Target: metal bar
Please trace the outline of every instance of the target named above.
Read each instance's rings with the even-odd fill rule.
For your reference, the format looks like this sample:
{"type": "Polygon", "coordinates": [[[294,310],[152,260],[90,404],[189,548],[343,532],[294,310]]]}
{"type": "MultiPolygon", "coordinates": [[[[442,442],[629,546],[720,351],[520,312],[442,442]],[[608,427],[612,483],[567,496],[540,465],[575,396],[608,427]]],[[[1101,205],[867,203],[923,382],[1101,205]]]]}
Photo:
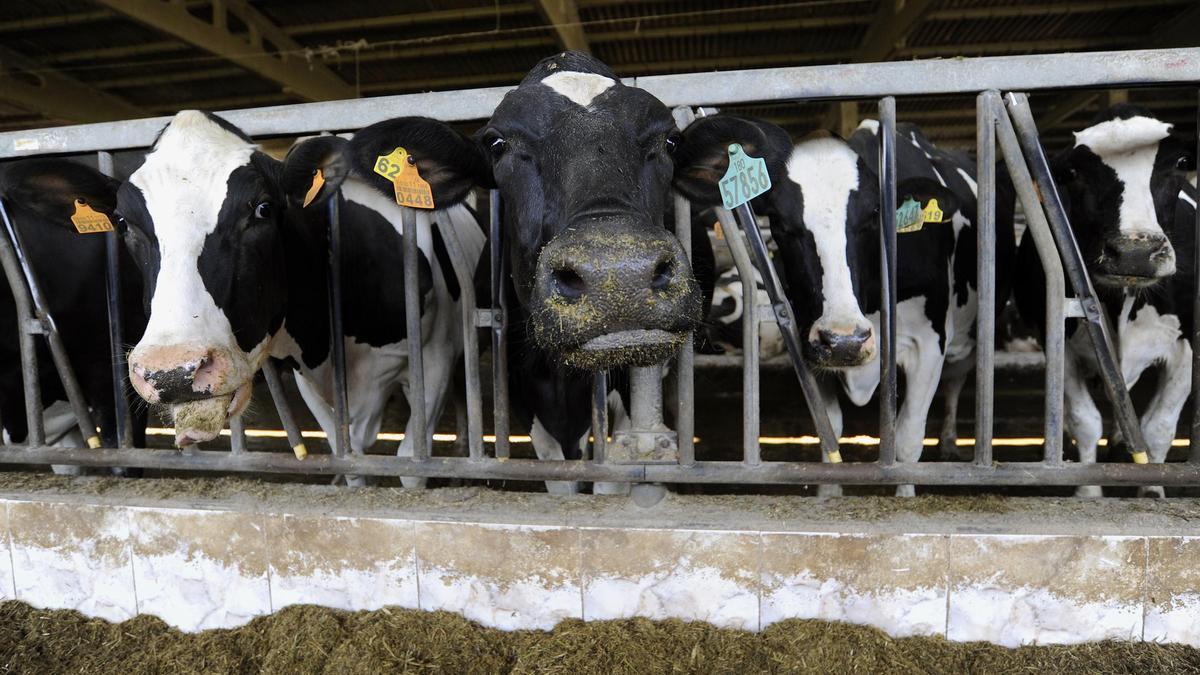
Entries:
{"type": "Polygon", "coordinates": [[[1047,212],[1047,217],[1064,263],[1064,268],[1083,309],[1085,322],[1097,359],[1098,369],[1110,402],[1114,409],[1114,416],[1126,442],[1131,446],[1134,462],[1141,463],[1148,461],[1147,446],[1118,362],[1110,327],[1102,305],[1097,298],[1053,180],[1050,168],[1039,140],[1036,126],[1025,94],[1011,93],[1006,96],[1006,105],[1018,134],[1018,139],[1029,162],[1047,212]]]}
{"type": "Polygon", "coordinates": [[[502,218],[500,192],[492,189],[489,193],[489,221],[490,267],[491,271],[492,315],[491,328],[493,375],[493,427],[496,438],[494,452],[496,458],[508,458],[510,454],[509,436],[510,432],[507,333],[507,300],[506,296],[507,262],[501,226],[502,218]]]}
{"type": "Polygon", "coordinates": [[[607,407],[608,388],[607,383],[607,376],[605,371],[599,370],[593,372],[592,421],[592,458],[595,463],[601,464],[605,462],[607,451],[607,436],[608,430],[607,407]]]}
{"type": "Polygon", "coordinates": [[[27,442],[31,447],[45,443],[38,361],[34,329],[37,320],[34,316],[33,305],[17,256],[7,232],[15,231],[3,201],[0,197],[0,211],[5,227],[5,232],[0,232],[0,264],[3,268],[7,282],[14,298],[16,309],[15,323],[19,338],[19,347],[21,358],[23,390],[27,425],[27,442]]]}
{"type": "Polygon", "coordinates": [[[478,336],[474,319],[476,312],[476,295],[474,283],[474,266],[468,258],[453,224],[446,215],[445,228],[438,224],[447,253],[450,258],[460,290],[459,302],[461,307],[464,368],[466,390],[467,428],[469,455],[472,459],[479,460],[483,458],[482,401],[480,378],[478,336]]]}
{"type": "Polygon", "coordinates": [[[330,347],[333,358],[334,372],[334,399],[335,417],[334,454],[345,456],[352,452],[349,430],[348,398],[342,296],[342,266],[341,243],[340,206],[341,195],[339,190],[328,202],[329,264],[327,278],[330,312],[330,347]]]}
{"type": "Polygon", "coordinates": [[[884,465],[892,465],[896,460],[895,430],[897,406],[896,329],[895,321],[896,301],[896,215],[895,108],[895,99],[889,95],[879,101],[880,143],[879,187],[880,191],[880,243],[881,249],[879,362],[881,371],[879,390],[880,419],[879,426],[880,441],[879,462],[884,465]]]}
{"type": "Polygon", "coordinates": [[[743,463],[752,466],[761,463],[761,453],[758,440],[760,427],[760,376],[758,355],[759,337],[759,328],[754,267],[741,234],[741,229],[732,214],[724,208],[715,208],[716,212],[739,275],[742,280],[743,298],[742,308],[743,340],[743,463]]]}
{"type": "MultiPolygon", "coordinates": [[[[1193,414],[1190,432],[1190,442],[1188,461],[1194,463],[1200,463],[1200,322],[1194,322],[1191,343],[1193,353],[1192,362],[1192,406],[1193,414]]],[[[1200,289],[1200,274],[1196,274],[1195,270],[1200,270],[1200,203],[1195,209],[1195,219],[1193,245],[1193,272],[1195,276],[1193,290],[1193,318],[1200,315],[1200,289]]],[[[1197,134],[1197,152],[1196,157],[1200,159],[1200,134],[1197,134]]],[[[1197,129],[1200,129],[1200,103],[1197,107],[1197,129]]]]}
{"type": "MultiPolygon", "coordinates": [[[[695,430],[694,373],[694,340],[688,339],[680,346],[676,360],[676,420],[677,442],[680,465],[689,466],[695,462],[694,434],[695,430]]],[[[693,249],[691,219],[691,206],[689,200],[678,194],[674,194],[675,233],[683,248],[687,259],[691,262],[693,249]]]]}
{"type": "Polygon", "coordinates": [[[1044,272],[1046,313],[1043,346],[1045,357],[1045,384],[1044,417],[1045,461],[1050,465],[1061,465],[1063,454],[1063,407],[1065,344],[1065,281],[1062,263],[1034,183],[1009,117],[998,104],[994,109],[997,136],[1009,174],[1025,214],[1027,225],[1026,236],[1032,236],[1044,272]]]}
{"type": "Polygon", "coordinates": [[[421,339],[421,294],[419,286],[419,261],[420,257],[418,225],[415,211],[410,208],[402,208],[402,242],[403,252],[406,328],[409,357],[409,401],[412,432],[415,436],[412,443],[414,460],[422,460],[429,457],[430,436],[427,426],[437,420],[426,420],[425,385],[421,339]]]}
{"type": "Polygon", "coordinates": [[[246,439],[244,422],[240,415],[229,419],[229,426],[231,442],[231,453],[238,455],[246,453],[246,439]]]}
{"type": "Polygon", "coordinates": [[[994,373],[996,284],[995,249],[997,238],[996,225],[996,166],[995,112],[1000,102],[999,93],[993,90],[981,93],[977,98],[977,207],[976,211],[977,255],[976,384],[975,438],[974,461],[980,465],[990,465],[992,461],[992,442],[994,426],[994,373]]]}
{"type": "Polygon", "coordinates": [[[189,453],[110,449],[87,450],[44,446],[0,446],[0,464],[69,464],[94,467],[125,466],[200,472],[245,472],[286,474],[410,476],[482,479],[697,483],[803,484],[819,483],[1030,486],[1035,485],[1200,485],[1200,465],[1185,463],[1140,465],[1111,463],[1046,465],[1039,462],[997,463],[987,468],[968,463],[898,463],[889,467],[875,462],[854,463],[768,462],[752,467],[739,462],[699,462],[691,468],[675,464],[619,465],[579,461],[546,462],[534,459],[477,462],[466,458],[440,457],[418,460],[382,455],[350,456],[314,455],[301,462],[283,452],[248,452],[238,455],[220,451],[195,450],[189,453]]]}
{"type": "MultiPolygon", "coordinates": [[[[1168,49],[901,61],[876,64],[847,64],[650,76],[626,79],[626,83],[643,88],[668,105],[718,105],[754,101],[789,101],[799,99],[871,98],[887,95],[928,95],[936,82],[936,94],[975,93],[987,90],[1031,90],[1114,85],[1187,84],[1200,80],[1200,48],[1168,49]]],[[[422,115],[451,122],[486,119],[511,86],[377,97],[363,99],[274,106],[221,112],[221,116],[250,136],[295,135],[357,129],[397,116],[422,115]]],[[[0,133],[0,158],[37,154],[149,147],[169,117],[159,117],[130,121],[0,133]]]]}
{"type": "MultiPolygon", "coordinates": [[[[128,370],[126,361],[121,300],[120,233],[113,231],[104,234],[106,251],[106,295],[108,310],[109,334],[113,376],[114,420],[119,448],[133,448],[132,424],[125,384],[128,370]]],[[[112,153],[102,151],[96,154],[99,172],[111,177],[114,172],[112,153]]]]}
{"type": "Polygon", "coordinates": [[[296,457],[303,459],[307,454],[307,449],[301,432],[295,421],[282,381],[275,363],[268,359],[262,367],[263,373],[282,425],[287,435],[288,441],[296,457]]]}

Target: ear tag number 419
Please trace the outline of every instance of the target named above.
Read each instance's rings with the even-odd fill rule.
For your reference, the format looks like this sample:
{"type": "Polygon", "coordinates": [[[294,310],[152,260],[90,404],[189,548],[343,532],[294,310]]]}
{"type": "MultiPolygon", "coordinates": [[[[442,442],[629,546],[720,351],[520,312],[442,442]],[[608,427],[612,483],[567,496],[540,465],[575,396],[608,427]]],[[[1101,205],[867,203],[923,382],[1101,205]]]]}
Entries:
{"type": "Polygon", "coordinates": [[[740,144],[735,143],[728,146],[729,164],[727,171],[719,183],[723,206],[730,211],[770,190],[771,182],[764,159],[748,156],[740,144]]]}
{"type": "Polygon", "coordinates": [[[428,209],[435,209],[431,187],[420,175],[415,163],[410,161],[410,157],[405,148],[397,147],[390,154],[377,156],[374,172],[393,182],[396,204],[413,208],[428,209]]]}

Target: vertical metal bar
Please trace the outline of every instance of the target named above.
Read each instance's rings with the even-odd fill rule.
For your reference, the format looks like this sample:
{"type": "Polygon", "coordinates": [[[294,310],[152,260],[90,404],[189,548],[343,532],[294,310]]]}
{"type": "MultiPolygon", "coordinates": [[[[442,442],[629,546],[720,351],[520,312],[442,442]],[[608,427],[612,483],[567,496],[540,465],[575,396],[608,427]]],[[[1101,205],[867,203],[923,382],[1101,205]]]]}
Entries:
{"type": "Polygon", "coordinates": [[[592,457],[594,462],[600,464],[604,463],[606,457],[608,424],[607,415],[607,399],[608,395],[607,376],[605,371],[599,370],[593,372],[592,425],[593,442],[592,447],[592,457]]]}
{"type": "MultiPolygon", "coordinates": [[[[133,448],[132,433],[132,424],[125,384],[128,371],[127,367],[123,331],[123,322],[121,301],[120,234],[115,232],[104,233],[106,252],[106,288],[109,334],[113,377],[114,419],[118,448],[133,448]]],[[[112,153],[105,151],[97,152],[97,164],[100,172],[111,177],[114,172],[112,153]]]]}
{"type": "Polygon", "coordinates": [[[296,457],[301,460],[307,456],[307,449],[301,432],[295,420],[276,365],[269,358],[263,365],[262,370],[277,411],[281,423],[287,435],[288,441],[296,457]]]}
{"type": "Polygon", "coordinates": [[[436,421],[426,419],[424,370],[421,337],[421,295],[419,285],[419,266],[420,252],[418,246],[419,237],[416,214],[412,208],[402,208],[402,237],[405,293],[406,328],[409,356],[409,401],[413,432],[416,436],[413,440],[413,458],[418,461],[429,458],[429,439],[428,425],[436,421]]]}
{"type": "Polygon", "coordinates": [[[342,272],[340,206],[341,195],[340,191],[328,200],[329,265],[327,282],[330,307],[330,347],[333,358],[334,376],[335,435],[333,453],[339,456],[345,456],[352,452],[349,433],[348,397],[342,299],[342,272]]]}
{"type": "MultiPolygon", "coordinates": [[[[1191,343],[1193,352],[1192,365],[1192,401],[1193,415],[1190,433],[1189,462],[1200,463],[1200,322],[1194,321],[1193,333],[1191,343]]],[[[1193,247],[1193,271],[1200,270],[1200,204],[1195,209],[1195,217],[1193,247]]],[[[1200,275],[1194,272],[1193,301],[1193,317],[1200,316],[1200,275]]],[[[1200,104],[1197,108],[1197,160],[1200,161],[1200,104]]]]}
{"type": "Polygon", "coordinates": [[[6,232],[0,232],[0,263],[3,267],[6,279],[14,298],[16,309],[16,327],[18,331],[27,426],[27,446],[40,446],[45,444],[37,352],[34,332],[37,321],[34,316],[32,299],[14,249],[7,232],[15,231],[2,198],[0,198],[0,214],[3,218],[6,232]]]}
{"type": "MultiPolygon", "coordinates": [[[[676,385],[676,424],[679,464],[689,466],[695,464],[695,447],[694,442],[695,420],[694,379],[694,341],[688,338],[681,346],[677,354],[676,385]]],[[[690,262],[693,248],[691,206],[689,201],[681,195],[674,194],[675,232],[690,262]]]]}
{"type": "Polygon", "coordinates": [[[760,378],[758,357],[759,337],[759,328],[754,267],[737,223],[732,214],[724,208],[716,208],[716,212],[742,283],[743,295],[742,313],[743,329],[743,462],[748,465],[758,465],[761,461],[759,440],[760,424],[760,378]]]}
{"type": "Polygon", "coordinates": [[[509,436],[510,426],[507,338],[506,331],[508,318],[506,293],[507,263],[501,226],[501,197],[498,190],[491,190],[489,194],[490,209],[489,230],[492,306],[492,324],[491,328],[493,371],[493,401],[494,431],[496,439],[494,451],[497,458],[508,458],[510,454],[509,436]]]}
{"type": "Polygon", "coordinates": [[[229,419],[229,427],[231,434],[231,453],[236,455],[246,453],[246,439],[244,421],[240,415],[229,419]]]}
{"type": "Polygon", "coordinates": [[[895,98],[888,96],[879,101],[880,133],[880,163],[879,172],[880,202],[881,288],[880,311],[880,365],[881,371],[880,394],[880,443],[879,460],[881,464],[890,465],[896,461],[895,430],[897,407],[897,374],[895,348],[896,266],[896,234],[895,219],[896,207],[895,118],[895,98]]]}
{"type": "Polygon", "coordinates": [[[1063,407],[1065,344],[1065,278],[1061,260],[1034,183],[1026,163],[1009,116],[997,104],[995,112],[997,139],[1003,153],[1005,163],[1026,217],[1027,227],[1026,236],[1032,236],[1044,272],[1046,312],[1043,346],[1046,364],[1045,373],[1044,427],[1045,460],[1049,465],[1061,464],[1063,460],[1063,407]]]}
{"type": "Polygon", "coordinates": [[[1098,369],[1107,394],[1114,410],[1114,416],[1126,441],[1130,444],[1134,461],[1139,464],[1148,462],[1148,449],[1117,359],[1117,353],[1104,309],[1096,295],[1053,179],[1048,162],[1040,143],[1036,126],[1025,94],[1011,93],[1006,96],[1006,104],[1018,135],[1018,139],[1028,160],[1046,211],[1046,215],[1063,261],[1063,265],[1083,311],[1086,328],[1096,354],[1098,369]]]}
{"type": "Polygon", "coordinates": [[[997,239],[996,226],[995,111],[1000,102],[999,93],[993,90],[981,93],[977,98],[977,205],[976,213],[977,251],[976,385],[975,442],[974,462],[980,466],[990,466],[992,462],[992,449],[994,405],[994,371],[996,286],[995,247],[997,239]]]}
{"type": "Polygon", "coordinates": [[[457,232],[448,215],[443,213],[445,227],[441,226],[441,219],[437,224],[459,285],[462,322],[466,395],[468,445],[470,459],[477,460],[483,459],[482,412],[478,338],[476,322],[476,295],[474,283],[474,266],[467,256],[457,232]]]}

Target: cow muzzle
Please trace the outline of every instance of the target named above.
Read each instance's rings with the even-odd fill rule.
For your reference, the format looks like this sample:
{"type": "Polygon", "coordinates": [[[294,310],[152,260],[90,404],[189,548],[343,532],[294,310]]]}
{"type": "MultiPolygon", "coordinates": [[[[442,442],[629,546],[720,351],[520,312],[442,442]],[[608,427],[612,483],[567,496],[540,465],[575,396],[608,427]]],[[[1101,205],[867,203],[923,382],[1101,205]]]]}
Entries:
{"type": "Polygon", "coordinates": [[[176,431],[176,445],[182,446],[210,440],[218,435],[229,417],[240,414],[249,402],[253,379],[238,375],[246,369],[236,367],[234,356],[227,350],[188,345],[157,345],[137,348],[129,356],[130,380],[136,392],[149,403],[169,406],[176,431]]]}
{"type": "Polygon", "coordinates": [[[1111,286],[1134,287],[1149,285],[1174,274],[1176,269],[1175,251],[1166,236],[1158,233],[1136,233],[1106,238],[1097,267],[1097,280],[1111,286]]]}
{"type": "Polygon", "coordinates": [[[665,230],[618,221],[594,221],[563,231],[543,248],[537,263],[531,302],[531,329],[538,346],[559,356],[568,365],[587,370],[633,365],[650,365],[668,358],[700,322],[701,296],[687,258],[678,241],[665,230]]]}
{"type": "Polygon", "coordinates": [[[828,368],[839,368],[860,366],[870,362],[876,357],[876,343],[873,328],[869,325],[846,328],[822,328],[818,326],[813,327],[806,345],[807,356],[809,360],[819,367],[828,368]]]}

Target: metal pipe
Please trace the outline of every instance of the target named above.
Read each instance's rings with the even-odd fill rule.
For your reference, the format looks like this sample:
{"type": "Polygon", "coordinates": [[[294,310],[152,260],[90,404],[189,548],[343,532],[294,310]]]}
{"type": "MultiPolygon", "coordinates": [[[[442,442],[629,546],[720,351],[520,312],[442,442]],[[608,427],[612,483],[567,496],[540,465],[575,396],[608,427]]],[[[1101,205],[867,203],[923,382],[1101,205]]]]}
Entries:
{"type": "Polygon", "coordinates": [[[339,190],[328,202],[329,265],[327,275],[327,282],[330,310],[330,346],[334,368],[334,395],[335,421],[334,454],[345,456],[353,451],[350,444],[347,380],[342,295],[342,269],[340,207],[341,195],[339,190]]]}
{"type": "MultiPolygon", "coordinates": [[[[694,433],[695,429],[694,382],[694,341],[687,338],[679,348],[676,360],[676,418],[675,422],[680,465],[689,466],[695,462],[694,433]]],[[[691,205],[687,199],[676,193],[674,197],[675,233],[683,248],[687,259],[691,262],[693,249],[691,219],[691,205]]]]}
{"type": "Polygon", "coordinates": [[[1096,295],[1053,179],[1049,165],[1040,143],[1036,126],[1025,94],[1011,93],[1006,96],[1006,105],[1018,133],[1018,139],[1029,162],[1045,207],[1047,216],[1067,273],[1084,314],[1084,322],[1096,354],[1098,369],[1108,397],[1114,409],[1114,416],[1126,442],[1131,446],[1134,462],[1141,463],[1148,461],[1148,449],[1119,364],[1116,350],[1104,308],[1096,295]]]}
{"type": "Polygon", "coordinates": [[[231,453],[237,455],[242,454],[246,452],[246,439],[244,421],[240,415],[229,419],[229,426],[231,442],[231,453]]]}
{"type": "Polygon", "coordinates": [[[895,430],[897,406],[896,330],[895,315],[897,299],[896,290],[896,214],[895,109],[895,99],[888,95],[879,101],[880,143],[879,187],[880,191],[880,244],[881,250],[879,359],[881,372],[879,390],[880,419],[879,426],[880,441],[879,462],[884,465],[895,464],[896,454],[895,430]]]}
{"type": "Polygon", "coordinates": [[[761,453],[758,440],[760,427],[759,379],[760,375],[758,358],[759,328],[754,267],[741,234],[741,229],[732,214],[724,208],[715,208],[716,213],[739,275],[742,280],[743,364],[743,463],[752,466],[761,463],[761,453]]]}
{"type": "Polygon", "coordinates": [[[608,430],[607,407],[608,388],[607,383],[607,376],[605,371],[599,370],[593,372],[592,421],[592,458],[595,463],[601,464],[605,462],[607,451],[607,436],[608,430]]]}
{"type": "Polygon", "coordinates": [[[282,381],[275,363],[268,359],[261,368],[282,425],[287,435],[289,444],[297,458],[302,459],[307,456],[307,448],[300,430],[294,418],[282,381]]]}
{"type": "MultiPolygon", "coordinates": [[[[133,448],[132,425],[125,383],[128,372],[123,331],[120,256],[121,243],[119,232],[105,232],[106,264],[106,292],[110,346],[112,362],[114,407],[114,420],[119,448],[133,448]]],[[[102,151],[97,153],[97,164],[100,172],[111,177],[114,172],[112,153],[102,151]]]]}
{"type": "MultiPolygon", "coordinates": [[[[1193,414],[1190,431],[1190,442],[1188,461],[1194,463],[1200,463],[1200,322],[1193,321],[1193,332],[1191,342],[1193,355],[1192,360],[1192,406],[1193,414]]],[[[1200,268],[1200,203],[1195,207],[1195,218],[1193,242],[1193,272],[1194,276],[1193,295],[1193,317],[1200,316],[1200,273],[1196,273],[1200,268]]],[[[1196,157],[1200,159],[1200,133],[1197,133],[1197,152],[1196,157]]],[[[1200,130],[1200,105],[1197,105],[1197,129],[1200,130]]]]}
{"type": "Polygon", "coordinates": [[[1063,455],[1063,407],[1065,344],[1065,279],[1061,260],[1039,199],[1037,189],[1027,166],[1010,119],[998,105],[994,108],[997,136],[1007,169],[1024,212],[1027,224],[1026,236],[1032,236],[1045,275],[1045,296],[1046,310],[1043,349],[1045,357],[1045,384],[1044,417],[1045,461],[1051,465],[1061,464],[1063,455]]]}
{"type": "Polygon", "coordinates": [[[493,380],[493,428],[496,439],[494,453],[497,458],[508,458],[510,454],[509,436],[510,432],[507,336],[507,300],[506,296],[507,262],[501,225],[502,220],[501,197],[498,190],[490,190],[489,195],[489,231],[491,283],[491,325],[493,380]]]}
{"type": "Polygon", "coordinates": [[[990,465],[992,461],[992,441],[994,426],[994,374],[996,282],[995,249],[997,240],[996,223],[996,167],[995,112],[1000,102],[999,92],[992,90],[980,94],[977,98],[977,193],[976,225],[977,269],[976,367],[976,405],[974,462],[980,465],[990,465]]]}
{"type": "Polygon", "coordinates": [[[43,330],[34,315],[32,301],[14,249],[7,233],[13,229],[4,201],[0,197],[0,213],[5,225],[5,232],[0,234],[0,264],[3,268],[7,282],[14,298],[16,310],[15,323],[19,338],[19,347],[21,359],[23,389],[27,426],[27,444],[34,446],[45,443],[37,351],[34,334],[43,330]]]}
{"type": "Polygon", "coordinates": [[[430,436],[427,426],[437,420],[426,420],[425,395],[425,384],[421,334],[421,294],[419,286],[419,237],[416,214],[412,208],[402,208],[402,236],[407,343],[409,355],[409,399],[413,438],[413,456],[417,461],[429,457],[430,436]]]}

